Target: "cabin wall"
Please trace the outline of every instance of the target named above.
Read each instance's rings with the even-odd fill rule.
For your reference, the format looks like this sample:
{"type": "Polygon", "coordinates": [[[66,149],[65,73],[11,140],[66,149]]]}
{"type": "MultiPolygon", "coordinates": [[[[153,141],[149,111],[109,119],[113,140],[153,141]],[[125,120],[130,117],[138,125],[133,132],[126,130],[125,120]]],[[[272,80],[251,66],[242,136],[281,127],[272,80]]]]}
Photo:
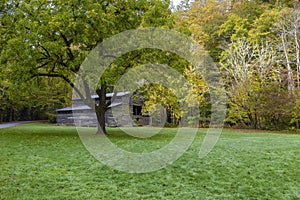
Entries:
{"type": "MultiPolygon", "coordinates": [[[[149,117],[142,116],[142,113],[138,113],[133,110],[135,106],[143,106],[143,99],[139,96],[133,99],[131,94],[127,94],[122,96],[118,96],[114,99],[113,104],[122,103],[121,105],[117,105],[107,110],[105,115],[106,121],[106,126],[136,126],[149,125],[149,117]]],[[[91,112],[91,110],[78,110],[74,111],[74,115],[72,114],[72,110],[68,111],[59,111],[57,115],[57,120],[58,124],[74,124],[74,119],[76,119],[77,125],[84,126],[97,126],[97,121],[96,114],[91,112]]],[[[74,108],[85,106],[84,102],[79,99],[73,99],[72,103],[74,108]]],[[[99,103],[99,99],[95,99],[95,103],[99,103]]],[[[107,97],[107,100],[111,99],[107,97]]]]}
{"type": "Polygon", "coordinates": [[[58,113],[57,116],[57,123],[59,124],[72,125],[74,124],[73,115],[72,113],[58,113]]]}

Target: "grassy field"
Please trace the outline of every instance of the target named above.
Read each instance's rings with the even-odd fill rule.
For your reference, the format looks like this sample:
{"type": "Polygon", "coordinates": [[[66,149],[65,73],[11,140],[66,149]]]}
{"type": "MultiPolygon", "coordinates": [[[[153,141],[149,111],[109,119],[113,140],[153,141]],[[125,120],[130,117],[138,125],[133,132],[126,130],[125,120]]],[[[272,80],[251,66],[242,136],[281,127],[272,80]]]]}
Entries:
{"type": "MultiPolygon", "coordinates": [[[[200,130],[193,144],[183,156],[171,165],[161,170],[155,172],[142,174],[130,174],[117,171],[105,166],[94,159],[84,147],[79,138],[74,127],[62,127],[43,124],[28,124],[0,130],[0,199],[300,199],[300,135],[259,132],[224,131],[219,141],[211,153],[203,159],[197,158],[201,142],[205,135],[205,130],[200,130]]],[[[141,139],[137,140],[124,134],[118,128],[113,128],[108,130],[110,139],[117,144],[126,148],[134,146],[133,151],[154,150],[166,144],[173,136],[175,132],[171,129],[166,129],[160,134],[148,139],[141,139]]]]}

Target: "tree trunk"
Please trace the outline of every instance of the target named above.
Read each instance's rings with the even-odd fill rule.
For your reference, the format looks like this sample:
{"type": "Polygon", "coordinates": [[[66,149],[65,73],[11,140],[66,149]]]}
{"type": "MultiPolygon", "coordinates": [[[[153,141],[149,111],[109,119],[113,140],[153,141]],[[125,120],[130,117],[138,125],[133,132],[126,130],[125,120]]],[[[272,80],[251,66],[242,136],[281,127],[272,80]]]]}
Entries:
{"type": "Polygon", "coordinates": [[[106,134],[105,119],[105,113],[107,109],[106,100],[106,84],[102,84],[100,88],[96,90],[96,92],[99,97],[99,101],[98,105],[96,102],[95,108],[96,116],[97,116],[98,126],[97,134],[106,134]]]}
{"type": "Polygon", "coordinates": [[[106,134],[105,119],[105,113],[106,109],[102,108],[104,107],[100,105],[95,105],[95,109],[97,118],[98,124],[97,134],[106,134]]]}
{"type": "Polygon", "coordinates": [[[248,111],[248,115],[247,113],[248,117],[248,118],[250,122],[250,124],[253,129],[257,129],[257,125],[254,118],[253,117],[251,111],[248,111]]]}
{"type": "Polygon", "coordinates": [[[298,40],[298,33],[297,35],[298,27],[298,23],[297,25],[298,20],[296,20],[296,22],[294,24],[294,36],[296,51],[296,62],[297,78],[297,86],[299,89],[300,85],[299,75],[300,69],[300,58],[299,56],[300,52],[300,48],[298,40]]]}
{"type": "Polygon", "coordinates": [[[283,46],[285,56],[286,60],[287,70],[288,72],[287,77],[288,85],[288,89],[293,95],[294,91],[294,86],[293,75],[292,68],[291,68],[289,56],[288,57],[287,43],[285,39],[285,35],[284,34],[286,33],[282,33],[281,36],[281,38],[283,46]]]}

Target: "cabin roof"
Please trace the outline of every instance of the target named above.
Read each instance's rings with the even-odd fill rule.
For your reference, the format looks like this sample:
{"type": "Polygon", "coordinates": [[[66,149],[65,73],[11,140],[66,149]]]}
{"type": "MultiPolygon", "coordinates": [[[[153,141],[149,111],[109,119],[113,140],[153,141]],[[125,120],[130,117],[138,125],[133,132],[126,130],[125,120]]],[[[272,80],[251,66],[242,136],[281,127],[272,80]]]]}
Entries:
{"type": "MultiPolygon", "coordinates": [[[[129,92],[119,92],[115,95],[118,97],[126,96],[127,95],[131,93],[129,92]]],[[[113,97],[114,93],[108,93],[107,92],[106,97],[113,97]]],[[[91,96],[93,98],[91,99],[96,99],[100,97],[96,94],[91,96]]]]}
{"type": "MultiPolygon", "coordinates": [[[[83,106],[71,107],[67,107],[55,110],[58,112],[74,111],[87,110],[91,110],[91,107],[90,107],[86,105],[81,105],[83,106]]],[[[112,103],[112,104],[108,106],[110,108],[122,105],[123,103],[121,102],[117,102],[119,103],[112,103]]]]}
{"type": "Polygon", "coordinates": [[[75,107],[67,107],[55,110],[59,112],[65,111],[80,110],[87,110],[91,109],[89,106],[85,105],[81,106],[75,107]]]}
{"type": "MultiPolygon", "coordinates": [[[[125,92],[119,92],[115,95],[118,97],[126,96],[127,95],[131,93],[128,91],[125,92]]],[[[114,94],[115,93],[108,93],[107,92],[106,97],[112,98],[114,94]]],[[[93,99],[97,99],[100,97],[96,94],[92,95],[91,94],[91,98],[93,99]]],[[[74,98],[71,100],[81,100],[81,98],[74,98]]]]}

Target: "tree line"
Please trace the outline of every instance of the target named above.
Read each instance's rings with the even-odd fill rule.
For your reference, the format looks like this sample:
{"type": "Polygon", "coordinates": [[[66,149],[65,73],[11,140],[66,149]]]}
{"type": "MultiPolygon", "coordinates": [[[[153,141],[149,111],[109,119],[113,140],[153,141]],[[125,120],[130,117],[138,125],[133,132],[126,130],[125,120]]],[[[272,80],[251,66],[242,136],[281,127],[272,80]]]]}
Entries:
{"type": "MultiPolygon", "coordinates": [[[[300,85],[300,63],[299,30],[300,10],[298,2],[290,0],[218,1],[211,0],[201,1],[193,1],[183,0],[180,5],[172,8],[170,1],[158,0],[123,1],[69,0],[37,1],[23,0],[13,1],[3,0],[1,4],[0,55],[0,122],[30,119],[50,119],[55,122],[55,109],[70,105],[75,77],[82,63],[91,50],[106,39],[122,31],[145,27],[157,27],[175,30],[189,36],[202,45],[220,69],[227,93],[227,115],[225,123],[228,126],[262,129],[299,129],[300,111],[299,91],[300,85]]],[[[199,100],[200,122],[201,126],[208,126],[210,118],[210,101],[209,90],[201,74],[196,73],[187,61],[176,55],[151,49],[145,49],[131,52],[117,59],[101,80],[97,92],[100,97],[110,90],[109,86],[114,84],[126,71],[136,66],[154,61],[169,65],[179,71],[194,85],[193,89],[199,100]]],[[[146,100],[144,111],[151,111],[156,104],[168,104],[175,117],[180,119],[180,109],[174,95],[167,89],[155,84],[146,86],[140,90],[146,100]]],[[[105,102],[95,107],[98,113],[104,113],[108,106],[105,102]]],[[[103,123],[103,116],[99,114],[99,119],[103,123]]],[[[105,133],[105,124],[101,130],[105,133]]]]}
{"type": "Polygon", "coordinates": [[[199,43],[203,44],[218,65],[223,75],[226,87],[228,100],[226,124],[230,126],[243,127],[249,127],[257,129],[284,129],[288,128],[293,129],[299,128],[299,69],[300,71],[299,52],[299,22],[300,16],[299,3],[296,1],[241,1],[233,2],[223,1],[219,2],[215,1],[196,1],[180,12],[181,23],[186,23],[191,30],[191,34],[199,43]]]}

